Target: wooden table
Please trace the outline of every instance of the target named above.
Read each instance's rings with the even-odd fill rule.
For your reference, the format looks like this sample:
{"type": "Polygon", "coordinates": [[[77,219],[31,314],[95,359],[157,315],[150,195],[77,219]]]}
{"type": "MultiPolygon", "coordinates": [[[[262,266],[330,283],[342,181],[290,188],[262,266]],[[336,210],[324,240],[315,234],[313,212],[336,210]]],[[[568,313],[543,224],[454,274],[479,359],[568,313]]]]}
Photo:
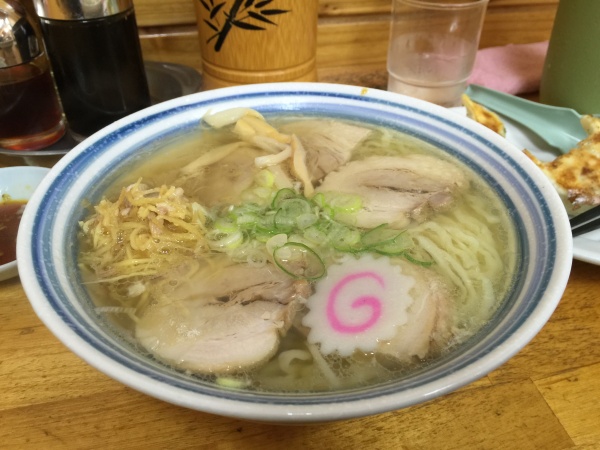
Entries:
{"type": "MultiPolygon", "coordinates": [[[[135,448],[254,449],[445,449],[543,449],[600,449],[600,267],[575,260],[568,285],[560,304],[550,320],[534,340],[517,355],[489,375],[458,391],[421,405],[376,416],[342,422],[305,426],[280,426],[254,423],[221,417],[177,407],[139,393],[111,379],[89,366],[64,347],[45,327],[34,313],[25,295],[19,277],[0,283],[0,449],[40,448],[107,449],[135,448]]],[[[346,71],[342,71],[329,81],[351,82],[381,87],[385,82],[382,71],[358,74],[349,80],[346,71]]],[[[0,166],[20,165],[22,160],[0,155],[0,166]]]]}

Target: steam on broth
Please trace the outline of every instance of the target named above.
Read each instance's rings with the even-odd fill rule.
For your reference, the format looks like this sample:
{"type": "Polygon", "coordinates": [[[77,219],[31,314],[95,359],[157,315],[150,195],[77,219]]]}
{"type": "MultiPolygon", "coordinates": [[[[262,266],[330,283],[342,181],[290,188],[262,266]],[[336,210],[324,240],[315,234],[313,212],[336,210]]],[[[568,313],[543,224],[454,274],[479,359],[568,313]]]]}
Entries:
{"type": "Polygon", "coordinates": [[[468,339],[488,321],[511,286],[517,253],[515,236],[505,207],[488,186],[467,168],[429,144],[390,129],[324,117],[278,117],[267,121],[256,111],[239,108],[207,116],[198,134],[178,142],[118,181],[80,224],[80,266],[100,313],[108,315],[153,357],[179,370],[228,386],[272,392],[309,392],[351,388],[389,381],[426,365],[468,339]]]}

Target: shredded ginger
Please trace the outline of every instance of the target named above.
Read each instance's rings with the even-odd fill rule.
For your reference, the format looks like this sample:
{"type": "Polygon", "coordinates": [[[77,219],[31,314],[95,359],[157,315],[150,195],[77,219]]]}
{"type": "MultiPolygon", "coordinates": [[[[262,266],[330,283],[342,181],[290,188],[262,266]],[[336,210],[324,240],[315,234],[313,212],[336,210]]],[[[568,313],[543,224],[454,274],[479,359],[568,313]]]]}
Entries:
{"type": "Polygon", "coordinates": [[[205,238],[206,215],[202,207],[186,198],[181,188],[165,185],[155,188],[150,188],[139,181],[122,189],[118,199],[114,203],[104,197],[95,208],[95,213],[80,224],[84,245],[84,251],[81,256],[80,262],[92,270],[101,282],[111,282],[112,293],[118,297],[131,297],[143,292],[143,288],[132,291],[126,289],[119,293],[119,285],[130,286],[132,282],[142,282],[177,268],[188,258],[206,253],[208,249],[205,238]]]}

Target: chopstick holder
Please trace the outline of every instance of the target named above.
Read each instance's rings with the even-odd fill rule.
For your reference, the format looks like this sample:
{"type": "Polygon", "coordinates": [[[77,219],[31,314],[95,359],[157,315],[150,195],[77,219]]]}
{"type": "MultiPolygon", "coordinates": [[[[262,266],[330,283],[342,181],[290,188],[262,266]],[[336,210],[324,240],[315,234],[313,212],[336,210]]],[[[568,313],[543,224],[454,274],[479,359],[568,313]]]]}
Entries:
{"type": "Polygon", "coordinates": [[[594,230],[600,228],[600,204],[587,211],[571,219],[570,218],[570,223],[573,237],[581,235],[594,230]]]}

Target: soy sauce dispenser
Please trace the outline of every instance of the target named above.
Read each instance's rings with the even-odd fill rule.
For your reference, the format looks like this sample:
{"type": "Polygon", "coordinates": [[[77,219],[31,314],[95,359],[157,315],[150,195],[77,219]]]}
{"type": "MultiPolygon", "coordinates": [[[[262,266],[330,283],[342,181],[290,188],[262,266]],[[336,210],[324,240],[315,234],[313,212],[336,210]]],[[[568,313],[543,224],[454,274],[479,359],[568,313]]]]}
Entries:
{"type": "Polygon", "coordinates": [[[24,6],[16,0],[0,0],[0,147],[12,150],[37,150],[49,146],[61,138],[65,132],[65,121],[41,38],[35,26],[35,17],[30,16],[24,6]]]}
{"type": "Polygon", "coordinates": [[[34,5],[40,20],[42,32],[67,120],[73,136],[78,140],[90,135],[107,125],[132,113],[149,106],[151,102],[139,39],[134,9],[132,0],[34,0],[34,5]]]}

